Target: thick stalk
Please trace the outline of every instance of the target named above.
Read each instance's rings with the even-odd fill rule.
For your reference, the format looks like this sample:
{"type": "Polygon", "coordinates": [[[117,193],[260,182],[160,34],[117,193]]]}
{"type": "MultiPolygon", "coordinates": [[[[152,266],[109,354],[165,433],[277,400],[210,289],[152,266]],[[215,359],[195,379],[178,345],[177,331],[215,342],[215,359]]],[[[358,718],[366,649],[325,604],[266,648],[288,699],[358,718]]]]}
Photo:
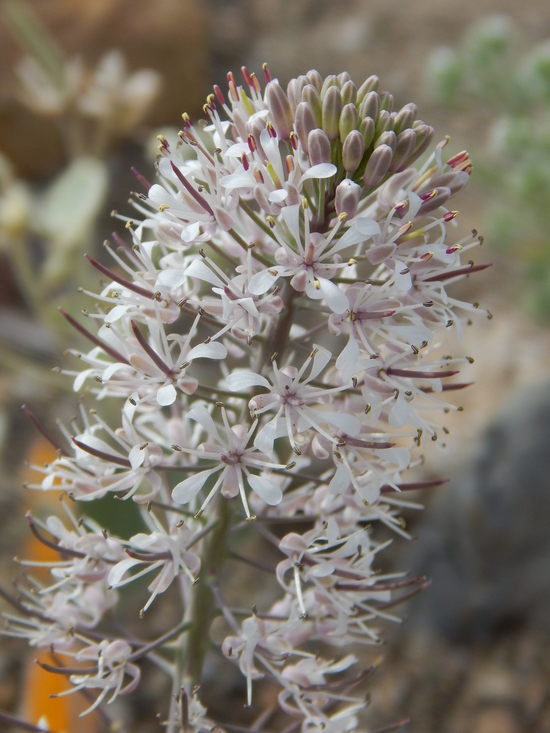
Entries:
{"type": "Polygon", "coordinates": [[[275,327],[260,355],[259,366],[256,371],[260,373],[263,368],[272,358],[275,353],[281,357],[285,349],[293,322],[294,322],[295,300],[301,294],[287,283],[282,295],[284,306],[279,316],[275,327]]]}
{"type": "Polygon", "coordinates": [[[209,633],[216,606],[216,602],[212,590],[212,585],[218,581],[224,562],[228,554],[227,548],[233,513],[231,503],[223,497],[218,496],[217,505],[217,525],[203,541],[203,551],[201,557],[200,582],[191,589],[190,602],[186,610],[184,619],[190,622],[191,626],[184,639],[178,661],[179,678],[183,686],[190,695],[194,686],[200,684],[205,654],[207,649],[209,633]]]}

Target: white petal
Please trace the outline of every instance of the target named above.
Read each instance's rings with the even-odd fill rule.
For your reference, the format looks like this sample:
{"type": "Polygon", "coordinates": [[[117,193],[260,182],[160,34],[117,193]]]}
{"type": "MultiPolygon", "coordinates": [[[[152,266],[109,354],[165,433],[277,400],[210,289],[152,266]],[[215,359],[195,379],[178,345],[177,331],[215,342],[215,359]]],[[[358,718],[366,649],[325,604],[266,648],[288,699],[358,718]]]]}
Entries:
{"type": "Polygon", "coordinates": [[[185,504],[192,500],[199,492],[211,474],[212,474],[212,470],[206,470],[191,476],[175,486],[172,492],[172,498],[176,503],[185,504]]]}
{"type": "Polygon", "coordinates": [[[118,305],[111,309],[104,319],[104,323],[112,323],[119,319],[129,310],[130,306],[126,305],[118,305]]]}
{"type": "Polygon", "coordinates": [[[361,426],[360,421],[355,416],[342,412],[328,412],[315,411],[317,415],[321,415],[324,417],[324,421],[339,428],[347,434],[351,436],[355,436],[359,434],[361,426]]]}
{"type": "Polygon", "coordinates": [[[313,360],[310,372],[307,378],[307,381],[314,379],[323,371],[330,362],[332,355],[330,351],[324,347],[317,344],[313,344],[313,349],[317,351],[313,360]]]}
{"type": "Polygon", "coordinates": [[[323,163],[310,167],[301,177],[300,182],[301,184],[304,180],[311,179],[324,179],[332,177],[337,172],[337,168],[335,165],[328,163],[323,163]]]}
{"type": "Polygon", "coordinates": [[[248,476],[248,481],[253,490],[257,493],[259,497],[265,501],[268,505],[273,506],[279,504],[282,499],[282,492],[279,486],[274,482],[264,477],[253,475],[252,474],[248,476]]]}
{"type": "Polygon", "coordinates": [[[162,406],[166,406],[170,405],[174,403],[177,397],[177,392],[175,387],[171,384],[161,387],[157,392],[157,400],[158,404],[162,406]]]}
{"type": "Polygon", "coordinates": [[[195,222],[183,228],[180,235],[182,240],[187,243],[194,241],[199,235],[200,231],[200,222],[195,222]]]}
{"type": "Polygon", "coordinates": [[[229,146],[225,153],[225,155],[232,157],[241,157],[243,153],[248,154],[250,149],[248,143],[236,143],[230,146],[229,146]]]}
{"type": "Polygon", "coordinates": [[[351,478],[349,469],[344,465],[340,463],[329,485],[329,492],[334,495],[339,495],[344,493],[350,485],[351,478]]]}
{"type": "Polygon", "coordinates": [[[111,365],[106,369],[104,371],[102,375],[102,381],[107,381],[118,371],[128,366],[122,363],[116,363],[111,365]]]}
{"type": "Polygon", "coordinates": [[[240,166],[233,174],[220,178],[220,185],[224,188],[230,190],[238,188],[249,188],[255,186],[255,181],[252,176],[245,171],[243,166],[240,166]]]}
{"type": "Polygon", "coordinates": [[[279,277],[279,273],[285,268],[276,266],[261,271],[255,274],[251,279],[249,285],[249,292],[253,295],[261,295],[267,292],[274,284],[279,277]]]}
{"type": "Polygon", "coordinates": [[[131,568],[136,565],[140,563],[140,560],[128,558],[119,562],[110,570],[107,581],[109,586],[116,587],[122,579],[126,572],[131,568]]]}
{"type": "Polygon", "coordinates": [[[262,386],[271,389],[271,385],[265,377],[250,371],[242,370],[236,370],[226,378],[226,382],[227,388],[231,391],[237,392],[242,390],[246,390],[253,386],[262,386]]]}
{"type": "Polygon", "coordinates": [[[354,225],[361,234],[366,238],[381,234],[380,226],[376,220],[364,217],[359,217],[354,220],[354,225]]]}
{"type": "Polygon", "coordinates": [[[286,200],[288,196],[288,192],[284,189],[278,189],[273,191],[269,194],[268,199],[271,203],[281,203],[286,200]]]}
{"type": "Polygon", "coordinates": [[[185,284],[186,278],[186,274],[183,270],[175,269],[168,269],[160,272],[157,278],[156,283],[157,286],[165,286],[171,288],[178,288],[185,284]]]}
{"type": "Polygon", "coordinates": [[[136,469],[140,467],[143,463],[145,459],[145,450],[141,450],[139,445],[135,445],[131,450],[128,456],[132,469],[136,469]]]}
{"type": "Polygon", "coordinates": [[[392,427],[397,428],[405,427],[409,420],[410,408],[408,403],[402,393],[401,391],[389,415],[389,422],[392,427]]]}
{"type": "Polygon", "coordinates": [[[351,333],[348,342],[346,346],[340,354],[336,362],[336,368],[341,371],[345,372],[346,375],[351,374],[359,367],[358,363],[360,354],[360,350],[356,340],[351,333]]]}
{"type": "Polygon", "coordinates": [[[200,358],[219,359],[224,359],[227,355],[227,350],[224,345],[216,341],[213,341],[207,344],[200,344],[193,348],[187,355],[187,360],[190,361],[200,358]]]}
{"type": "Polygon", "coordinates": [[[190,263],[185,272],[186,276],[191,277],[195,277],[199,279],[210,283],[218,287],[223,288],[225,284],[206,264],[202,259],[197,258],[190,263]]]}
{"type": "Polygon", "coordinates": [[[210,414],[203,405],[196,405],[187,413],[187,417],[197,422],[205,429],[209,436],[213,436],[216,438],[218,435],[217,428],[210,414]]]}

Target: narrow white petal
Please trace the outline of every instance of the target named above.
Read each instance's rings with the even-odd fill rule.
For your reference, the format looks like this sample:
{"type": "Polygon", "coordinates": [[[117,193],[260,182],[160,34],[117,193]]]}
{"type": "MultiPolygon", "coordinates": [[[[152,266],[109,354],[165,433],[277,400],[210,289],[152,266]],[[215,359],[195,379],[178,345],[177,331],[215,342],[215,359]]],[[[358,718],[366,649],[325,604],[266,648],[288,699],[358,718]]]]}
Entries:
{"type": "Polygon", "coordinates": [[[301,184],[304,180],[311,179],[324,179],[329,178],[335,175],[337,171],[337,167],[335,165],[328,163],[323,163],[310,167],[301,177],[300,182],[301,184]]]}
{"type": "Polygon", "coordinates": [[[199,492],[209,477],[212,473],[212,470],[206,470],[191,476],[175,486],[172,492],[172,499],[177,503],[184,504],[190,502],[199,492]]]}
{"type": "Polygon", "coordinates": [[[226,378],[226,382],[227,388],[231,391],[237,392],[242,390],[246,390],[253,386],[262,386],[271,389],[271,385],[266,378],[253,372],[242,370],[236,370],[226,378]]]}
{"type": "Polygon", "coordinates": [[[250,474],[248,477],[248,481],[253,490],[257,493],[259,497],[269,505],[272,506],[279,504],[282,499],[282,492],[279,486],[274,482],[264,477],[250,474]]]}

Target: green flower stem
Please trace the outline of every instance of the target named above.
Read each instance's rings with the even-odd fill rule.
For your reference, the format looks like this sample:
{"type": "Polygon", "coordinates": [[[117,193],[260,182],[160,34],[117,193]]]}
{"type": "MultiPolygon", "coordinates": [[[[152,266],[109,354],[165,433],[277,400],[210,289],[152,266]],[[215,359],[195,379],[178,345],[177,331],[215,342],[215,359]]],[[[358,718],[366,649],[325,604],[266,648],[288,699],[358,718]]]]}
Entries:
{"type": "Polygon", "coordinates": [[[228,542],[233,515],[233,510],[230,501],[218,495],[217,506],[217,524],[210,534],[204,541],[201,562],[200,581],[191,590],[191,598],[183,619],[191,624],[189,630],[182,640],[182,645],[179,651],[177,663],[178,667],[178,678],[189,695],[194,686],[200,684],[205,655],[208,644],[209,633],[216,608],[216,603],[211,587],[218,582],[223,565],[228,555],[228,542]]]}

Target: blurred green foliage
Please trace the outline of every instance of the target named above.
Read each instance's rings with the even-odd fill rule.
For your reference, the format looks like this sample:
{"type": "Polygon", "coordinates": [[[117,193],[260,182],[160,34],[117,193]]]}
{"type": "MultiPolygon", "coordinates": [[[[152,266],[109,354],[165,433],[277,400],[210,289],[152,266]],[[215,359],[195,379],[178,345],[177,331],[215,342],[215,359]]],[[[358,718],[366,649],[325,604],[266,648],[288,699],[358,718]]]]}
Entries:
{"type": "Polygon", "coordinates": [[[483,149],[476,156],[476,177],[490,197],[486,226],[487,232],[494,244],[521,263],[529,283],[525,296],[529,308],[539,317],[550,318],[550,39],[524,51],[525,44],[510,19],[500,15],[486,18],[472,26],[457,49],[440,48],[429,61],[429,83],[437,102],[457,111],[471,114],[487,123],[488,129],[483,149]]]}

